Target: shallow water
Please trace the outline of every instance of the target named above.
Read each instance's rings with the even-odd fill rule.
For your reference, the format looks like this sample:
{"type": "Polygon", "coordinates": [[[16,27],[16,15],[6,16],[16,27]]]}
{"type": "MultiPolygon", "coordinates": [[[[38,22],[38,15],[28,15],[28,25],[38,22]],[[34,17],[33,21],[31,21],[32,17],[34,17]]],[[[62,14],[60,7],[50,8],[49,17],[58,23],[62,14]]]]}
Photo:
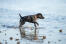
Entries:
{"type": "MultiPolygon", "coordinates": [[[[6,12],[5,14],[5,11],[3,15],[3,13],[0,13],[0,42],[4,44],[5,44],[6,41],[8,44],[16,44],[18,42],[25,44],[37,44],[35,43],[42,44],[65,44],[66,42],[66,16],[65,15],[63,16],[64,15],[58,16],[60,15],[55,15],[55,16],[51,14],[49,15],[48,13],[47,15],[43,14],[44,17],[45,15],[45,19],[41,20],[37,20],[37,21],[39,24],[39,29],[38,27],[39,32],[38,35],[41,36],[46,36],[46,39],[44,40],[39,40],[35,41],[27,40],[26,38],[22,38],[22,39],[21,41],[20,33],[18,28],[19,24],[19,16],[17,11],[13,12],[15,11],[11,11],[12,13],[13,14],[6,12]],[[13,40],[10,40],[10,37],[13,37],[13,40]],[[19,39],[20,40],[16,41],[17,37],[19,39]],[[59,32],[59,31],[61,28],[62,32],[59,32]],[[42,29],[42,27],[43,27],[43,28],[42,29]]],[[[34,27],[32,23],[27,23],[23,26],[25,27],[34,27]],[[29,26],[27,26],[27,25],[28,25],[29,26]]],[[[27,14],[33,14],[37,12],[32,12],[32,13],[29,11],[30,12],[24,11],[23,13],[25,14],[23,16],[29,15],[27,14]]],[[[28,32],[28,28],[26,28],[27,30],[28,32]]]]}

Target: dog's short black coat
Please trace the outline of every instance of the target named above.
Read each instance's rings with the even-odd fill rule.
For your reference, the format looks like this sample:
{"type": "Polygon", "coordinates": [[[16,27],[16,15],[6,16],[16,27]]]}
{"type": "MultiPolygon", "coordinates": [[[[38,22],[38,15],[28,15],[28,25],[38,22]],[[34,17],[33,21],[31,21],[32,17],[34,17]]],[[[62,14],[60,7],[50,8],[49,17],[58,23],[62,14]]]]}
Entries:
{"type": "Polygon", "coordinates": [[[19,27],[23,27],[21,26],[24,25],[26,21],[27,22],[34,23],[35,28],[37,23],[38,26],[39,24],[35,21],[39,18],[40,19],[44,19],[44,18],[41,13],[36,13],[38,14],[26,16],[22,17],[20,13],[19,16],[20,16],[20,20],[19,24],[20,22],[19,27]]]}

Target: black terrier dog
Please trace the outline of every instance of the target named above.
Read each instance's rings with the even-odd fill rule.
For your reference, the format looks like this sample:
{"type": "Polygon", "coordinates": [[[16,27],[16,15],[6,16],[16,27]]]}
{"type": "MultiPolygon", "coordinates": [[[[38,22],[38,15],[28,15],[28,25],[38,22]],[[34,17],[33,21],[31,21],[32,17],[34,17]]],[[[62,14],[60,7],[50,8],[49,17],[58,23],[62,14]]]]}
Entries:
{"type": "Polygon", "coordinates": [[[34,24],[35,28],[37,23],[38,26],[39,24],[35,21],[39,18],[40,19],[44,19],[44,18],[41,13],[36,13],[38,14],[26,16],[22,17],[21,14],[19,14],[20,18],[20,22],[19,27],[23,27],[21,26],[25,24],[25,22],[35,23],[34,24]]]}

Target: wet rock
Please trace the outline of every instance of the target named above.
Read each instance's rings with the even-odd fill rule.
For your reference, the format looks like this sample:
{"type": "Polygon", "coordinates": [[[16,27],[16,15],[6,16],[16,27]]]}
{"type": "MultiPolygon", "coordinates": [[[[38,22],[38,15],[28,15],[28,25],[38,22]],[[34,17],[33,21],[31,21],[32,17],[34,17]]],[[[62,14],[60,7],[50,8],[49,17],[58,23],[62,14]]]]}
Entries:
{"type": "Polygon", "coordinates": [[[17,42],[19,39],[16,39],[17,42]]]}
{"type": "Polygon", "coordinates": [[[1,30],[0,32],[1,34],[1,30]]]}
{"type": "Polygon", "coordinates": [[[5,44],[7,44],[7,41],[5,41],[5,44]]]}
{"type": "Polygon", "coordinates": [[[59,32],[62,32],[62,29],[60,29],[59,32]]]}
{"type": "Polygon", "coordinates": [[[1,41],[0,44],[2,44],[1,41]]]}
{"type": "Polygon", "coordinates": [[[55,42],[54,42],[55,44],[57,43],[55,42]]]}
{"type": "Polygon", "coordinates": [[[36,36],[35,35],[34,40],[38,40],[38,37],[36,36]]]}
{"type": "Polygon", "coordinates": [[[57,40],[60,42],[62,40],[57,40]]]}
{"type": "Polygon", "coordinates": [[[50,44],[50,41],[48,41],[48,44],[50,44]]]}
{"type": "Polygon", "coordinates": [[[6,32],[5,35],[6,37],[6,32]]]}
{"type": "Polygon", "coordinates": [[[46,36],[43,36],[43,39],[46,39],[46,36]]]}
{"type": "Polygon", "coordinates": [[[19,35],[17,34],[16,34],[17,36],[19,35]]]}
{"type": "Polygon", "coordinates": [[[10,37],[10,40],[13,40],[13,37],[10,37]]]}
{"type": "Polygon", "coordinates": [[[17,43],[18,44],[20,44],[19,40],[17,43]]]}

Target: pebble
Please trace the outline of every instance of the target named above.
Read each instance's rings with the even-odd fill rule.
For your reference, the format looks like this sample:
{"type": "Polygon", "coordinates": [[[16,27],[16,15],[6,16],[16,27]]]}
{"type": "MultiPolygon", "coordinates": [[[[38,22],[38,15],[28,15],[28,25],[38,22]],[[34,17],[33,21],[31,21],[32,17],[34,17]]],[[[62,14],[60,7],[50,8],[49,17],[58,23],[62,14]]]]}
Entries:
{"type": "Polygon", "coordinates": [[[62,29],[60,29],[59,32],[62,32],[62,29]]]}
{"type": "Polygon", "coordinates": [[[10,37],[10,40],[13,40],[13,37],[10,37]]]}

